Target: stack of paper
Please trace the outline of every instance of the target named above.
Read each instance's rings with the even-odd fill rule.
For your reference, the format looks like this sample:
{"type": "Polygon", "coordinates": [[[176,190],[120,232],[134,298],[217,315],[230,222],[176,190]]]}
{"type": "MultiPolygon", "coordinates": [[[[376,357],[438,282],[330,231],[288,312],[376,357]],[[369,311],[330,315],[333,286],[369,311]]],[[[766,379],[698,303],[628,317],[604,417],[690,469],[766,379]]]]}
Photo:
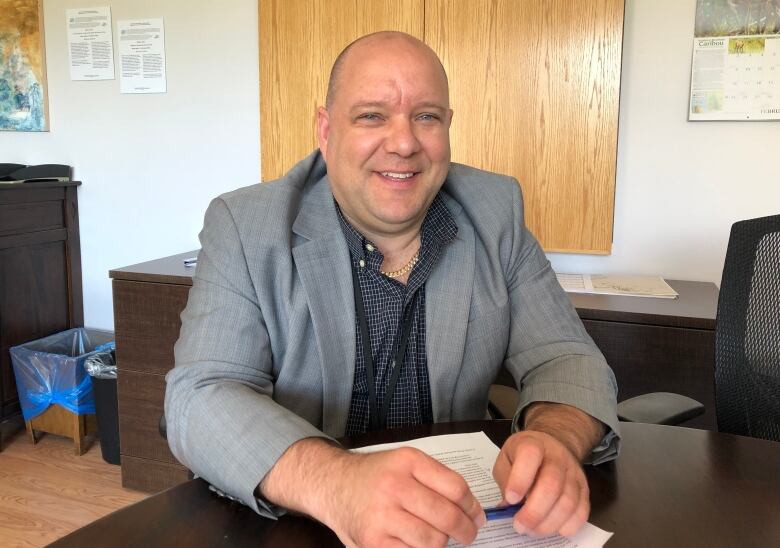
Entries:
{"type": "Polygon", "coordinates": [[[666,283],[664,279],[658,276],[631,276],[570,274],[556,274],[559,283],[566,292],[609,295],[667,298],[673,299],[678,297],[678,293],[666,283]]]}
{"type": "MultiPolygon", "coordinates": [[[[456,472],[463,476],[472,492],[484,508],[494,506],[502,500],[500,489],[492,477],[492,469],[500,450],[482,431],[476,433],[435,436],[405,442],[377,445],[352,450],[356,452],[373,452],[404,447],[413,447],[429,455],[456,472]]],[[[470,546],[479,546],[493,548],[601,548],[612,535],[587,522],[573,537],[565,537],[558,535],[546,537],[533,537],[526,535],[519,535],[512,526],[512,517],[491,521],[479,531],[477,538],[470,546]]],[[[456,542],[451,540],[447,547],[461,546],[456,542]]]]}

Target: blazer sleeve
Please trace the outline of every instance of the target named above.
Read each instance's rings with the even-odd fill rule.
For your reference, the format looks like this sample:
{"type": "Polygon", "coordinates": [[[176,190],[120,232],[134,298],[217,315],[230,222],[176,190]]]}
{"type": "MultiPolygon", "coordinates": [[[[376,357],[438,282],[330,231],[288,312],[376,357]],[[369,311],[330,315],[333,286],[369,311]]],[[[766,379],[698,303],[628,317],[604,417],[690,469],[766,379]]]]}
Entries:
{"type": "Polygon", "coordinates": [[[228,206],[218,197],[208,208],[200,238],[202,246],[186,308],[181,314],[182,326],[175,348],[175,367],[168,373],[165,406],[168,443],[177,459],[220,491],[247,504],[260,514],[272,516],[282,513],[278,508],[254,496],[255,488],[291,444],[306,437],[328,437],[308,422],[273,401],[274,382],[270,341],[237,228],[228,206]]]}
{"type": "Polygon", "coordinates": [[[595,464],[616,458],[620,447],[619,429],[616,411],[617,387],[614,375],[602,354],[585,330],[570,300],[559,284],[549,262],[535,239],[524,225],[522,197],[519,184],[513,186],[513,231],[505,274],[511,307],[511,319],[509,343],[504,365],[513,375],[520,390],[520,400],[513,424],[517,427],[524,409],[533,402],[542,401],[567,404],[578,408],[605,424],[608,431],[587,460],[595,464]]]}

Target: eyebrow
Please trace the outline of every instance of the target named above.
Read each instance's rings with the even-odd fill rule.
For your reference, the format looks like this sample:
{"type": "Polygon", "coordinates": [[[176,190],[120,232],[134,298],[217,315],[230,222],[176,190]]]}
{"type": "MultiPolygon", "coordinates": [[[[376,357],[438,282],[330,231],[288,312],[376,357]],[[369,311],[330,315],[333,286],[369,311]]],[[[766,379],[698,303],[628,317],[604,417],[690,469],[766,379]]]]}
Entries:
{"type": "MultiPolygon", "coordinates": [[[[368,101],[364,102],[359,102],[352,106],[350,110],[356,110],[366,108],[383,108],[387,106],[387,103],[380,101],[368,101]]],[[[415,106],[416,109],[438,109],[436,110],[446,111],[448,107],[447,107],[435,102],[425,102],[415,106]]]]}

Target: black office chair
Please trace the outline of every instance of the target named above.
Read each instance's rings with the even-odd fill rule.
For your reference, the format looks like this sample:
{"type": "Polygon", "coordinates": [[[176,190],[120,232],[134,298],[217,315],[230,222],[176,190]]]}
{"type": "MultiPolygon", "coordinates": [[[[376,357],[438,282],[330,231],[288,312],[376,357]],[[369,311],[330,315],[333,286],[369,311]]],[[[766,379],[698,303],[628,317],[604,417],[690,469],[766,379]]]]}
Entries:
{"type": "MultiPolygon", "coordinates": [[[[731,230],[719,296],[716,324],[715,361],[715,394],[718,431],[780,441],[780,215],[736,222],[731,230]]],[[[677,424],[696,415],[702,404],[675,394],[656,393],[641,395],[618,404],[618,415],[621,420],[662,424],[677,424]]]]}

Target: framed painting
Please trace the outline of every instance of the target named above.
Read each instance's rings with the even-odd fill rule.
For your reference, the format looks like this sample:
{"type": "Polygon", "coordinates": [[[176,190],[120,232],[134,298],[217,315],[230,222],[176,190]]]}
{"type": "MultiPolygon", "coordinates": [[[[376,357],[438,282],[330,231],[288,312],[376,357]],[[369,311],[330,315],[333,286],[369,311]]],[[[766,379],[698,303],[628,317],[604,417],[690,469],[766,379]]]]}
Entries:
{"type": "Polygon", "coordinates": [[[0,0],[0,130],[13,131],[48,131],[48,124],[46,78],[43,30],[42,0],[0,0]]]}

